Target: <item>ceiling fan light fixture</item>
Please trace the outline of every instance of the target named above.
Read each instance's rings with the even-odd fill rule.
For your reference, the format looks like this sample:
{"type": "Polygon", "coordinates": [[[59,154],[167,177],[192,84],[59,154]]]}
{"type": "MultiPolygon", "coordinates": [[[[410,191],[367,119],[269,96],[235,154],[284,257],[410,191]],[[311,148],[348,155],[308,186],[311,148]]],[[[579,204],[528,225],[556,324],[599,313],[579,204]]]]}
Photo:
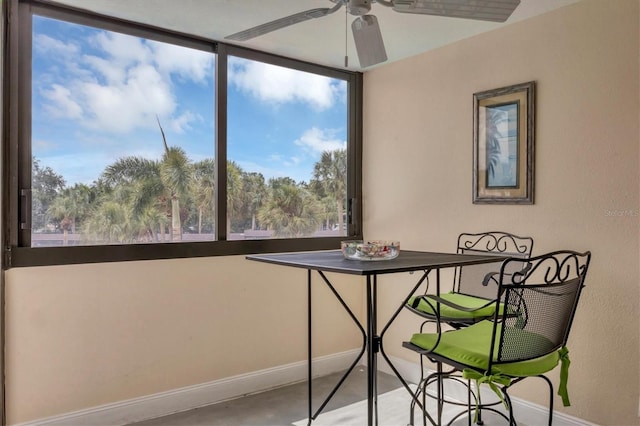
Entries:
{"type": "Polygon", "coordinates": [[[393,8],[396,12],[422,14],[441,16],[497,22],[504,22],[508,19],[519,4],[521,0],[393,0],[393,8]]]}
{"type": "Polygon", "coordinates": [[[366,15],[356,18],[352,23],[352,30],[359,61],[362,68],[364,68],[383,62],[387,60],[387,56],[379,25],[377,19],[374,15],[366,15]]]}

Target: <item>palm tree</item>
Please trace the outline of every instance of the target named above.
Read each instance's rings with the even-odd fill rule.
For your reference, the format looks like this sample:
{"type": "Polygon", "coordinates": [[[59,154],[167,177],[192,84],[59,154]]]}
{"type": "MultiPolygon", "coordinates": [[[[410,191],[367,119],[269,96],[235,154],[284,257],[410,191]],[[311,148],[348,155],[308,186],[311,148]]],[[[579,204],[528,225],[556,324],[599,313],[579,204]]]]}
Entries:
{"type": "Polygon", "coordinates": [[[264,177],[261,173],[251,172],[249,173],[243,173],[242,177],[244,193],[244,206],[251,217],[251,230],[256,230],[256,221],[257,213],[266,198],[267,192],[264,177]]]}
{"type": "Polygon", "coordinates": [[[334,197],[326,196],[320,199],[320,205],[322,212],[322,218],[324,222],[324,229],[328,230],[332,229],[332,225],[338,223],[338,218],[335,207],[335,202],[334,197]]]}
{"type": "Polygon", "coordinates": [[[212,214],[212,218],[215,218],[215,162],[211,159],[206,159],[193,164],[194,173],[193,186],[193,192],[198,212],[198,233],[202,234],[202,222],[205,211],[209,210],[212,214]]]}
{"type": "Polygon", "coordinates": [[[56,173],[49,167],[42,167],[39,160],[33,156],[32,161],[32,210],[31,219],[33,232],[41,232],[45,231],[50,221],[47,213],[52,202],[67,185],[63,176],[56,173]]]}
{"type": "Polygon", "coordinates": [[[164,240],[164,230],[168,223],[168,218],[166,213],[163,209],[159,209],[154,207],[149,207],[142,212],[142,214],[137,214],[136,218],[139,225],[139,234],[140,238],[150,241],[157,242],[161,239],[164,240]],[[160,229],[160,235],[156,230],[160,229]]]}
{"type": "Polygon", "coordinates": [[[59,195],[55,198],[53,200],[49,206],[47,213],[53,218],[59,220],[59,225],[63,232],[63,244],[64,246],[68,245],[68,234],[74,220],[75,210],[73,199],[66,189],[65,194],[59,195]]]}
{"type": "Polygon", "coordinates": [[[242,199],[243,189],[242,174],[243,172],[239,165],[233,161],[228,161],[227,164],[227,234],[228,237],[232,230],[232,221],[241,213],[243,205],[243,197],[242,199]]]}
{"type": "Polygon", "coordinates": [[[289,182],[291,178],[279,178],[285,180],[271,179],[269,183],[270,192],[266,202],[260,209],[258,213],[258,220],[268,228],[273,231],[275,236],[281,238],[310,236],[318,227],[318,221],[320,209],[316,198],[307,190],[289,182]]]}
{"type": "MultiPolygon", "coordinates": [[[[181,199],[186,203],[190,194],[193,177],[193,166],[182,148],[168,146],[165,134],[158,118],[158,123],[163,140],[164,152],[160,161],[133,156],[121,158],[105,168],[100,181],[103,187],[102,192],[113,192],[103,199],[102,203],[113,201],[115,196],[125,206],[131,215],[127,220],[128,226],[121,227],[131,233],[130,237],[156,240],[163,239],[168,216],[171,216],[171,240],[177,241],[182,239],[181,199]],[[166,210],[170,202],[170,211],[166,210]]],[[[104,234],[113,237],[112,226],[108,218],[118,216],[114,214],[107,214],[107,219],[92,221],[92,234],[97,236],[101,234],[97,226],[101,224],[105,225],[104,234]]],[[[107,209],[113,213],[113,208],[107,209]]]]}
{"type": "Polygon", "coordinates": [[[84,235],[88,240],[109,243],[124,243],[133,242],[133,233],[130,226],[131,212],[126,205],[119,202],[115,198],[103,200],[95,209],[85,224],[84,229],[84,235]]]}
{"type": "Polygon", "coordinates": [[[330,151],[324,151],[320,159],[314,166],[314,178],[324,191],[324,194],[334,200],[336,208],[339,230],[342,231],[344,223],[344,206],[346,202],[347,186],[347,157],[345,149],[330,151]]]}
{"type": "Polygon", "coordinates": [[[76,229],[78,222],[82,222],[90,211],[92,202],[95,196],[92,188],[84,184],[76,184],[69,190],[74,201],[75,209],[74,219],[72,223],[71,233],[76,233],[76,229]]]}
{"type": "Polygon", "coordinates": [[[82,217],[89,211],[89,206],[90,190],[88,186],[81,184],[76,184],[74,187],[65,189],[53,199],[48,208],[47,213],[53,218],[59,221],[59,225],[63,232],[63,245],[68,245],[68,237],[69,231],[75,234],[77,219],[82,217]]]}
{"type": "MultiPolygon", "coordinates": [[[[158,161],[137,157],[125,157],[106,167],[101,180],[108,189],[100,200],[104,202],[113,200],[122,204],[127,205],[133,217],[145,215],[151,215],[150,209],[158,210],[157,214],[167,216],[165,199],[169,196],[160,176],[161,165],[158,161]]],[[[156,223],[161,235],[164,235],[164,229],[167,221],[158,219],[156,223]]],[[[99,234],[94,222],[93,234],[99,234]]],[[[104,233],[109,234],[108,228],[104,233]]],[[[155,230],[150,232],[155,235],[155,230]]],[[[107,220],[100,223],[108,223],[107,220]]]]}
{"type": "Polygon", "coordinates": [[[160,165],[160,177],[166,189],[168,190],[171,203],[172,231],[172,240],[177,241],[182,239],[182,230],[180,212],[180,199],[186,199],[190,188],[192,176],[192,165],[184,150],[178,147],[169,147],[166,140],[165,134],[158,118],[158,123],[162,136],[165,150],[160,165]]]}

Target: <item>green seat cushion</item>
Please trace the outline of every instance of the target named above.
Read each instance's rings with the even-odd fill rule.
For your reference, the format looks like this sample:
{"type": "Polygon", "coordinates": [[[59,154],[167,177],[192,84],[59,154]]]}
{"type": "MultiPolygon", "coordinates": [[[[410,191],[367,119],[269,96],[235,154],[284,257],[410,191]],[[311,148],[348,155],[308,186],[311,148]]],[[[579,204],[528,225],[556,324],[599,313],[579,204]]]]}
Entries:
{"type": "MultiPolygon", "coordinates": [[[[459,293],[450,292],[441,295],[440,297],[445,300],[469,309],[477,309],[472,311],[463,311],[441,303],[440,306],[440,317],[446,319],[457,319],[461,320],[478,319],[493,317],[495,310],[495,303],[482,307],[489,302],[489,300],[459,293]]],[[[418,305],[414,308],[426,314],[436,316],[433,308],[424,300],[419,300],[418,305]]],[[[412,297],[407,302],[409,306],[413,306],[416,297],[412,297]]],[[[436,301],[432,299],[428,301],[435,307],[436,301]]]]}
{"type": "MultiPolygon", "coordinates": [[[[486,371],[489,363],[489,352],[493,325],[493,321],[485,320],[466,328],[442,333],[440,341],[432,353],[448,358],[456,362],[477,370],[486,371]]],[[[558,365],[560,358],[557,350],[551,353],[531,360],[493,365],[491,374],[501,373],[513,377],[522,377],[540,375],[553,369],[558,365]]],[[[528,345],[535,347],[553,346],[549,340],[538,334],[511,327],[507,330],[510,337],[519,342],[525,353],[528,345]]],[[[438,338],[438,333],[417,333],[411,339],[411,343],[426,350],[432,349],[438,338]]],[[[496,342],[494,353],[494,362],[496,361],[498,342],[496,342]]]]}

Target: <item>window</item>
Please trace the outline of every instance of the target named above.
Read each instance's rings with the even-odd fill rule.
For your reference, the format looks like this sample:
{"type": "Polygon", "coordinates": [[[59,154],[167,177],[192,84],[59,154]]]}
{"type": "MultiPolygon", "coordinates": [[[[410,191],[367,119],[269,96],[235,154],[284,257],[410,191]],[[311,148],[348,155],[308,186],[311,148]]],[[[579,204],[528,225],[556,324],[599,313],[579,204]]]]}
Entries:
{"type": "Polygon", "coordinates": [[[215,55],[210,52],[34,15],[32,35],[31,138],[32,161],[31,192],[31,247],[109,244],[124,244],[189,241],[187,232],[199,225],[212,233],[213,194],[214,128],[214,73],[215,55]]]}
{"type": "Polygon", "coordinates": [[[228,112],[227,149],[228,229],[228,238],[272,238],[338,236],[346,236],[345,215],[347,202],[347,163],[346,159],[347,137],[347,81],[242,58],[230,56],[228,64],[228,112]]]}
{"type": "Polygon", "coordinates": [[[8,4],[21,12],[9,22],[10,49],[8,58],[9,84],[18,82],[3,106],[10,116],[5,151],[18,161],[11,162],[4,208],[10,223],[4,237],[8,264],[18,266],[236,254],[256,252],[337,248],[339,239],[359,236],[361,89],[360,75],[167,32],[41,3],[13,0],[8,4]]]}

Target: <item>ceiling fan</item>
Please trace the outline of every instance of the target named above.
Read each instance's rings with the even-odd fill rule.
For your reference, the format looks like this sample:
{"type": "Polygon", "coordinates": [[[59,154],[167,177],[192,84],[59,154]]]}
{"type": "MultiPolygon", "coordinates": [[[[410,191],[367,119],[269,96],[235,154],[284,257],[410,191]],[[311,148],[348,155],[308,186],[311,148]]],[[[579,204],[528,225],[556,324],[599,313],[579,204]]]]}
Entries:
{"type": "MultiPolygon", "coordinates": [[[[396,12],[405,13],[431,15],[497,22],[505,22],[522,0],[328,0],[336,4],[331,7],[310,9],[272,21],[229,35],[225,39],[235,41],[245,41],[265,34],[280,29],[312,19],[324,17],[334,13],[345,6],[348,13],[357,17],[351,24],[356,49],[361,67],[365,68],[387,60],[385,48],[377,18],[369,13],[371,9],[372,3],[391,8],[396,12]]],[[[348,61],[345,56],[345,67],[348,61]]]]}

